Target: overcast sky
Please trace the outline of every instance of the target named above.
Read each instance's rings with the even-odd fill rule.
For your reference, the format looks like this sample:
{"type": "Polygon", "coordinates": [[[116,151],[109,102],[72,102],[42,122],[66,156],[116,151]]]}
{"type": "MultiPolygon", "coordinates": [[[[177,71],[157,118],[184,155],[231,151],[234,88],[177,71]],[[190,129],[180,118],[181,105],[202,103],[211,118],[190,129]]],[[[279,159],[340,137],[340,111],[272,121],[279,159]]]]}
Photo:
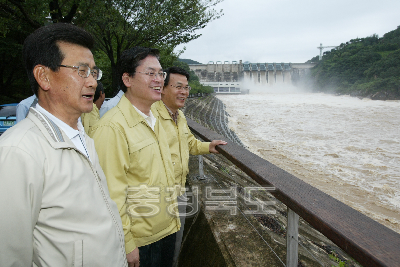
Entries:
{"type": "Polygon", "coordinates": [[[400,25],[400,0],[337,0],[333,1],[319,0],[225,0],[214,8],[218,10],[223,9],[224,14],[221,18],[210,23],[203,29],[198,31],[202,36],[186,44],[178,46],[176,51],[186,47],[185,51],[179,58],[195,60],[205,64],[211,61],[232,61],[269,62],[302,63],[320,54],[318,47],[321,43],[325,46],[335,46],[355,38],[366,37],[376,33],[381,37],[386,33],[395,29],[400,25]]]}

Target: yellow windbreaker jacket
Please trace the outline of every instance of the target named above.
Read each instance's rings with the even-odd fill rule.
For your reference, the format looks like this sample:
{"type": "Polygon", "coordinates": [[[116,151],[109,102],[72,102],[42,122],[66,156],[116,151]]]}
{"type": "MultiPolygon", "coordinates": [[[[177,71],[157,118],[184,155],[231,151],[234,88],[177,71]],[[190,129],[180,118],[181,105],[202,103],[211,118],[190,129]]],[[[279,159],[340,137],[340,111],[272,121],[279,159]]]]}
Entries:
{"type": "Polygon", "coordinates": [[[96,104],[93,104],[93,108],[91,112],[87,113],[83,113],[81,116],[81,120],[84,127],[86,133],[88,134],[90,129],[100,118],[100,114],[96,104]]]}
{"type": "Polygon", "coordinates": [[[111,198],[116,202],[121,216],[125,237],[125,245],[126,253],[130,253],[137,247],[143,246],[157,241],[168,235],[178,231],[180,227],[180,221],[175,207],[176,203],[176,194],[171,195],[168,189],[174,186],[173,166],[171,160],[171,156],[165,133],[162,127],[156,109],[151,109],[157,120],[154,132],[144,119],[134,108],[128,99],[123,95],[118,105],[107,112],[91,129],[89,134],[94,140],[100,163],[106,176],[111,198]]]}
{"type": "Polygon", "coordinates": [[[172,162],[174,169],[175,184],[185,187],[186,177],[189,172],[188,163],[189,157],[189,153],[193,155],[209,154],[209,146],[210,142],[202,142],[194,137],[189,128],[185,117],[182,111],[178,110],[179,114],[178,119],[178,124],[175,124],[162,101],[158,101],[151,106],[157,109],[161,123],[166,133],[167,140],[171,153],[172,162]]]}

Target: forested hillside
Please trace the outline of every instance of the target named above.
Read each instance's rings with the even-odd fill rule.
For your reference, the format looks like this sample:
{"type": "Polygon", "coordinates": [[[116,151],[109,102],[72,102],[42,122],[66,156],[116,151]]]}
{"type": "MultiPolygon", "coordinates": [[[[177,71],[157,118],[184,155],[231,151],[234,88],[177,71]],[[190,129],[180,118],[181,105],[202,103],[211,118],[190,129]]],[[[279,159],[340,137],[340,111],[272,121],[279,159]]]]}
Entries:
{"type": "Polygon", "coordinates": [[[313,58],[308,62],[319,62],[312,70],[313,84],[314,90],[324,92],[331,92],[341,94],[350,94],[355,96],[370,97],[373,99],[400,99],[400,25],[397,29],[387,33],[381,39],[375,34],[369,37],[353,39],[329,51],[325,52],[321,61],[318,61],[318,57],[313,58]]]}

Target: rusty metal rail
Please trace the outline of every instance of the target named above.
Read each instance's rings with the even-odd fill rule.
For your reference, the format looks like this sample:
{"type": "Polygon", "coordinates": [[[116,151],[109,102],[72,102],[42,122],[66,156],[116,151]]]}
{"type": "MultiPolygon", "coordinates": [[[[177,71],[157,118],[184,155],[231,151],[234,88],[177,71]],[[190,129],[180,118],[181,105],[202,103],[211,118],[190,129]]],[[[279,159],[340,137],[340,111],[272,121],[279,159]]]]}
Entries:
{"type": "MultiPolygon", "coordinates": [[[[400,266],[400,234],[386,227],[310,185],[236,144],[230,141],[228,144],[217,148],[220,153],[262,186],[273,186],[277,189],[271,193],[316,229],[328,238],[361,264],[368,267],[377,266],[391,266],[396,267],[400,266]]],[[[192,132],[207,141],[226,138],[202,126],[187,118],[188,124],[192,132]]]]}

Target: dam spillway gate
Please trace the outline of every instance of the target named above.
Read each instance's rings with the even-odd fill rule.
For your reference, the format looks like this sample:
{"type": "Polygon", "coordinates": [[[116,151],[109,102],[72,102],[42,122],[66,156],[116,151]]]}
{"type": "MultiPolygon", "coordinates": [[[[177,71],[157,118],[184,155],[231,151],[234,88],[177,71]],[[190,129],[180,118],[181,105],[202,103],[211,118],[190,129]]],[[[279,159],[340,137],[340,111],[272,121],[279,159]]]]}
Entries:
{"type": "Polygon", "coordinates": [[[189,68],[198,76],[201,84],[211,86],[216,93],[243,93],[243,83],[250,85],[272,86],[276,84],[286,84],[295,85],[300,81],[306,78],[310,71],[310,69],[316,65],[316,63],[251,63],[247,62],[243,63],[242,60],[238,61],[226,61],[222,63],[222,61],[210,62],[206,64],[189,64],[189,68]]]}

